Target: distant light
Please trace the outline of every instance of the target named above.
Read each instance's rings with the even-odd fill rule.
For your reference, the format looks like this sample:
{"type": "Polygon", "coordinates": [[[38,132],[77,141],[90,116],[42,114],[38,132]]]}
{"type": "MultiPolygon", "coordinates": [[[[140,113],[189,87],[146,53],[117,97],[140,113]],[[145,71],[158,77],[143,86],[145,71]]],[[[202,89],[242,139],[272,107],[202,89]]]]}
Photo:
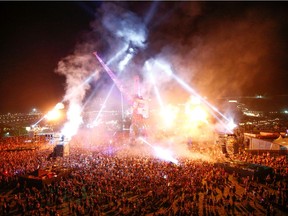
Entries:
{"type": "Polygon", "coordinates": [[[26,131],[28,131],[28,133],[31,129],[31,127],[26,127],[26,131]]]}
{"type": "Polygon", "coordinates": [[[38,110],[35,108],[33,108],[32,111],[35,112],[38,110]]]}
{"type": "Polygon", "coordinates": [[[129,53],[133,53],[135,51],[131,46],[128,50],[129,53]]]}
{"type": "Polygon", "coordinates": [[[235,100],[230,100],[227,102],[232,103],[237,103],[239,101],[235,100]]]}
{"type": "Polygon", "coordinates": [[[284,110],[284,113],[287,114],[288,114],[288,110],[284,110]]]}

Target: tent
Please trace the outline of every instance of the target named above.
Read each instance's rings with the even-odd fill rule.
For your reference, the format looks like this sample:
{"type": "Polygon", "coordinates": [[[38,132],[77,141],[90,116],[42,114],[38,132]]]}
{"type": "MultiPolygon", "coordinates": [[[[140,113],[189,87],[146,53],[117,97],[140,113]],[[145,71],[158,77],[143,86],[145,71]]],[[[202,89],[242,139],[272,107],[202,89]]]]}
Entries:
{"type": "Polygon", "coordinates": [[[288,138],[284,137],[286,138],[282,138],[281,134],[278,138],[273,141],[273,144],[276,144],[280,146],[280,150],[288,150],[288,138]]]}

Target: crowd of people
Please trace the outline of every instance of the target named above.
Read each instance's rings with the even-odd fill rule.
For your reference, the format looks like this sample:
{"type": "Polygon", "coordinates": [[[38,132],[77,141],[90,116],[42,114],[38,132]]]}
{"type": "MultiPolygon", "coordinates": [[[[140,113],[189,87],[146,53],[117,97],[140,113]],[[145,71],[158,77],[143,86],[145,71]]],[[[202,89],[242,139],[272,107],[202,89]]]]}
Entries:
{"type": "Polygon", "coordinates": [[[69,156],[48,159],[53,146],[49,142],[41,144],[51,147],[17,151],[6,151],[13,146],[20,145],[19,140],[5,138],[5,141],[1,141],[0,154],[0,215],[119,215],[266,215],[280,215],[288,211],[288,176],[287,156],[273,156],[268,154],[258,155],[253,155],[245,152],[235,155],[233,159],[270,166],[274,169],[273,175],[267,177],[265,183],[261,183],[251,176],[240,176],[237,172],[229,173],[222,167],[215,166],[214,161],[206,158],[215,156],[219,157],[220,153],[213,150],[206,156],[203,147],[195,146],[189,150],[198,153],[198,157],[191,157],[187,156],[179,158],[177,163],[161,159],[153,155],[147,145],[139,143],[133,146],[114,143],[102,144],[93,150],[70,146],[70,152],[69,156]],[[37,169],[48,169],[54,166],[64,167],[70,170],[69,174],[64,176],[59,180],[38,187],[34,186],[28,187],[26,182],[19,181],[20,176],[28,174],[37,169]]]}

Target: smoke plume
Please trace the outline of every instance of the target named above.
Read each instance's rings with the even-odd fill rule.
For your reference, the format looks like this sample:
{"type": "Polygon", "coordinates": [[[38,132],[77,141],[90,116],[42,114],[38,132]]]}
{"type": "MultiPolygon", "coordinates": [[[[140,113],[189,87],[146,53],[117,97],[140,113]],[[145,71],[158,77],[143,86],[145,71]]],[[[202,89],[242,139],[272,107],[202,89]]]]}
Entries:
{"type": "MultiPolygon", "coordinates": [[[[128,52],[135,54],[138,60],[129,63],[121,76],[127,86],[132,86],[131,75],[137,73],[142,75],[141,80],[145,88],[144,95],[153,95],[153,86],[151,82],[149,72],[153,74],[161,95],[168,102],[186,102],[190,95],[176,82],[159,67],[156,62],[164,60],[173,72],[198,92],[203,97],[207,96],[208,101],[225,96],[252,94],[263,91],[268,87],[271,81],[277,81],[277,78],[270,77],[274,70],[279,70],[281,65],[278,56],[284,53],[277,42],[280,28],[277,21],[277,17],[259,4],[242,3],[170,2],[160,2],[153,10],[146,19],[148,26],[144,24],[145,17],[139,17],[135,11],[143,9],[139,7],[133,11],[134,3],[105,3],[96,11],[97,17],[91,24],[91,31],[77,47],[73,54],[59,62],[57,73],[64,75],[66,79],[66,93],[63,99],[69,103],[69,113],[78,112],[70,115],[67,125],[77,125],[72,130],[74,135],[82,121],[81,113],[84,99],[91,82],[85,82],[87,78],[93,74],[93,82],[101,81],[102,75],[96,65],[99,65],[92,54],[96,50],[112,69],[116,69],[118,64],[124,59],[128,52]],[[151,65],[151,71],[147,70],[147,64],[151,65]]],[[[186,148],[179,149],[179,151],[186,152],[186,148]]]]}
{"type": "Polygon", "coordinates": [[[147,30],[145,26],[137,15],[113,3],[104,3],[100,9],[97,12],[99,19],[94,20],[91,24],[92,31],[86,34],[84,40],[77,45],[73,54],[66,57],[59,62],[56,72],[66,77],[66,91],[63,101],[67,101],[69,105],[67,113],[67,122],[64,126],[62,133],[70,138],[77,133],[79,126],[83,123],[82,112],[83,101],[90,86],[91,82],[97,82],[98,79],[101,78],[100,73],[101,69],[96,68],[97,63],[96,62],[95,57],[92,53],[96,51],[104,52],[106,59],[112,63],[111,59],[118,53],[122,53],[125,57],[125,49],[123,53],[123,47],[129,47],[130,44],[137,48],[144,48],[147,35],[147,30]]]}
{"type": "MultiPolygon", "coordinates": [[[[285,51],[279,47],[279,29],[278,18],[266,9],[265,6],[259,8],[254,5],[247,4],[247,7],[240,7],[241,3],[212,3],[208,4],[204,3],[186,2],[174,10],[167,19],[158,24],[150,34],[149,46],[153,47],[158,56],[166,59],[172,66],[175,70],[175,73],[197,90],[200,94],[209,98],[219,98],[225,96],[235,96],[265,92],[265,88],[271,89],[271,81],[282,82],[271,76],[273,72],[280,70],[279,53],[285,51]],[[233,12],[228,12],[232,9],[233,12]]],[[[155,20],[157,20],[166,15],[170,2],[163,6],[167,10],[159,11],[155,20]]],[[[166,89],[173,94],[174,89],[174,84],[169,83],[166,89]]]]}

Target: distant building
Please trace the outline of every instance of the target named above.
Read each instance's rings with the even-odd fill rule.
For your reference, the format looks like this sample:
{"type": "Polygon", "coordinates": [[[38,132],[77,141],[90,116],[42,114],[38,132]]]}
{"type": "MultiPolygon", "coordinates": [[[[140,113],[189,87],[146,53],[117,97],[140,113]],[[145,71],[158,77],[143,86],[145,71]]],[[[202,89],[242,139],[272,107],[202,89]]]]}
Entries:
{"type": "Polygon", "coordinates": [[[281,133],[273,132],[261,132],[258,134],[248,133],[244,133],[244,143],[246,150],[255,151],[286,151],[287,154],[288,146],[288,137],[286,133],[286,132],[281,133]]]}
{"type": "Polygon", "coordinates": [[[27,134],[26,127],[28,127],[34,124],[43,117],[42,113],[36,112],[33,112],[29,113],[17,113],[13,114],[9,113],[8,114],[0,115],[0,134],[2,135],[17,136],[27,134]]]}
{"type": "Polygon", "coordinates": [[[0,125],[5,126],[24,126],[33,124],[43,117],[42,113],[34,113],[30,112],[32,113],[17,113],[13,114],[9,113],[4,115],[0,115],[0,125]]]}

